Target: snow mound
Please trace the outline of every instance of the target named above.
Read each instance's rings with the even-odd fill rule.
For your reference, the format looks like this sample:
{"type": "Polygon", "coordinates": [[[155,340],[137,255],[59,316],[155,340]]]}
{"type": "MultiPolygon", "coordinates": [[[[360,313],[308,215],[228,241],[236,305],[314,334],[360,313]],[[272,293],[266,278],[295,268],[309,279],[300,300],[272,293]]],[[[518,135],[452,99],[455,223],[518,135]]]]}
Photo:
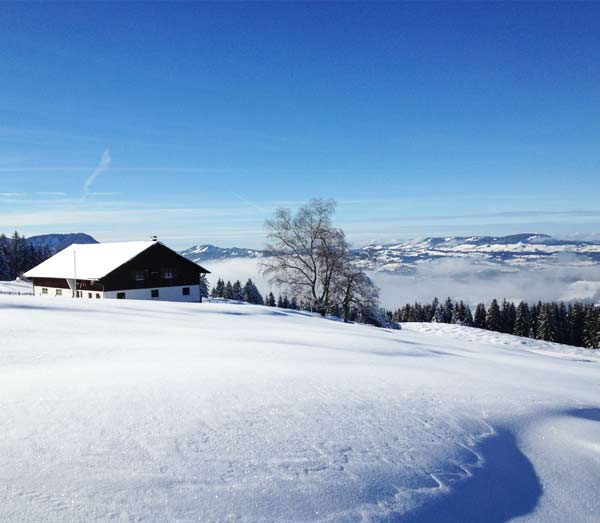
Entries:
{"type": "Polygon", "coordinates": [[[308,314],[243,304],[219,303],[190,304],[114,301],[109,302],[0,296],[0,367],[3,437],[0,443],[0,521],[251,521],[402,522],[501,521],[589,522],[600,510],[600,503],[592,487],[600,478],[600,411],[598,403],[598,355],[546,343],[454,326],[406,323],[401,332],[323,320],[308,314]]]}

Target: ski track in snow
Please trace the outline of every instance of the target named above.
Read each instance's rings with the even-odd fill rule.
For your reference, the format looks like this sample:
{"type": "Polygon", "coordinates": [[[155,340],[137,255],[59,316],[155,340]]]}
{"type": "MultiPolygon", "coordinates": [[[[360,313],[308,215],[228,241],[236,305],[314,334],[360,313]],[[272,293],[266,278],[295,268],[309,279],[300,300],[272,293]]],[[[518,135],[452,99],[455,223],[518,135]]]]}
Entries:
{"type": "Polygon", "coordinates": [[[599,521],[600,504],[591,487],[600,480],[599,356],[591,351],[450,325],[406,324],[401,332],[333,322],[306,314],[232,303],[189,304],[70,300],[0,296],[0,406],[3,434],[0,444],[0,521],[238,521],[409,522],[599,521]]]}

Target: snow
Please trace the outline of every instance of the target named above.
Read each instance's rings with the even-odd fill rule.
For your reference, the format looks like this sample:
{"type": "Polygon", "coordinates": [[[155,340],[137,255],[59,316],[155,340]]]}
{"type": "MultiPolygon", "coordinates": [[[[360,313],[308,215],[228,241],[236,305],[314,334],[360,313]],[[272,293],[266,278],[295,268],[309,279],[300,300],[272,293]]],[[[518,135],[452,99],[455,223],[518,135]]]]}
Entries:
{"type": "Polygon", "coordinates": [[[120,242],[89,244],[73,244],[58,253],[27,272],[25,276],[30,278],[35,277],[72,278],[96,280],[101,278],[155,244],[155,241],[136,241],[132,242],[120,242]]]}
{"type": "Polygon", "coordinates": [[[596,352],[452,325],[404,324],[401,332],[336,322],[296,312],[224,302],[199,304],[109,301],[58,300],[0,295],[0,369],[3,436],[0,442],[0,521],[156,521],[491,522],[598,522],[600,502],[594,488],[600,479],[599,356],[596,352]]]}
{"type": "Polygon", "coordinates": [[[20,280],[16,280],[14,281],[0,281],[0,293],[27,294],[33,292],[33,288],[31,283],[26,281],[20,280]]]}

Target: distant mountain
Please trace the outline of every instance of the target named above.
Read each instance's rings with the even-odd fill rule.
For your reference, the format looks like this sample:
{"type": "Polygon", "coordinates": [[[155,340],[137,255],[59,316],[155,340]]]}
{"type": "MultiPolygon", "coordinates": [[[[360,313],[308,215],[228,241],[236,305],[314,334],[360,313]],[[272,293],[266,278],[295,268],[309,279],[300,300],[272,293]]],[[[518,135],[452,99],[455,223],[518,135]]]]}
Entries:
{"type": "Polygon", "coordinates": [[[224,248],[208,244],[203,244],[192,247],[180,252],[182,255],[195,262],[199,262],[207,260],[218,260],[238,258],[255,258],[264,256],[264,251],[236,247],[224,248]]]}
{"type": "MultiPolygon", "coordinates": [[[[505,236],[434,237],[387,244],[373,244],[351,251],[357,264],[369,270],[379,271],[400,272],[412,271],[418,264],[428,263],[434,260],[467,258],[475,261],[483,267],[503,265],[536,268],[559,262],[571,265],[592,265],[600,262],[600,242],[561,240],[544,234],[530,233],[524,233],[505,236]]],[[[183,251],[183,255],[194,261],[217,260],[240,258],[255,258],[269,255],[265,251],[240,248],[223,248],[212,245],[200,245],[183,251]]]]}
{"type": "Polygon", "coordinates": [[[68,233],[64,234],[49,234],[33,236],[27,238],[27,242],[37,248],[42,247],[49,247],[52,252],[57,252],[75,243],[80,244],[90,244],[99,243],[93,237],[85,233],[68,233]]]}

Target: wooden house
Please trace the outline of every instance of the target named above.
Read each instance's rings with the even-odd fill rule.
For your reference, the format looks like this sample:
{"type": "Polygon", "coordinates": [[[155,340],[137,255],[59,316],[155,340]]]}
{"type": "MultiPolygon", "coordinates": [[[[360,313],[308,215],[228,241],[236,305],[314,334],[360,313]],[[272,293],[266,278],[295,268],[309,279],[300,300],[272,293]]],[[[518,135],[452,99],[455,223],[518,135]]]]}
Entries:
{"type": "Polygon", "coordinates": [[[199,302],[203,300],[200,294],[200,277],[210,272],[157,241],[137,241],[93,244],[73,244],[27,272],[25,276],[33,281],[35,296],[71,297],[90,299],[138,299],[199,302]]]}

